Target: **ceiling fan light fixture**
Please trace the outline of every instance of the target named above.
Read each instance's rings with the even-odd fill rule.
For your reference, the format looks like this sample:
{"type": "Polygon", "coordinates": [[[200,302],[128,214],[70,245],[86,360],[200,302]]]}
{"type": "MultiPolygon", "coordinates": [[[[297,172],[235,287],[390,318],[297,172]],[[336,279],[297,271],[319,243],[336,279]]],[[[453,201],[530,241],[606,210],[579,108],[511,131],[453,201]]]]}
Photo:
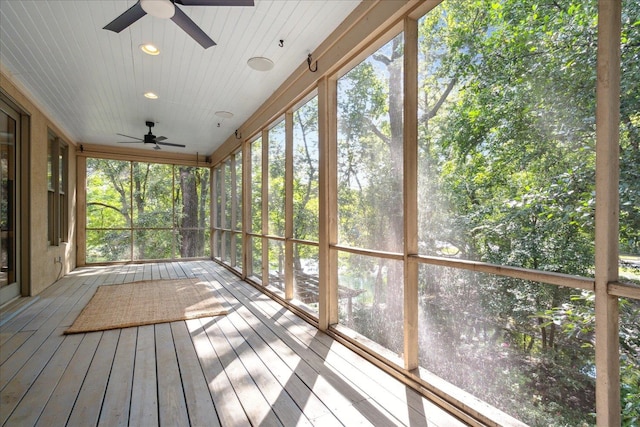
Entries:
{"type": "Polygon", "coordinates": [[[149,99],[158,99],[158,95],[153,92],[147,92],[143,94],[145,95],[144,96],[149,99]]]}
{"type": "Polygon", "coordinates": [[[259,71],[269,71],[274,67],[274,63],[270,59],[263,57],[251,57],[246,63],[253,69],[259,71]]]}
{"type": "Polygon", "coordinates": [[[158,18],[167,19],[172,18],[175,13],[175,5],[169,0],[140,0],[140,5],[144,11],[148,14],[158,18]]]}
{"type": "Polygon", "coordinates": [[[139,46],[142,51],[147,54],[150,55],[154,56],[159,55],[160,51],[155,45],[148,43],[146,44],[142,44],[139,46]]]}

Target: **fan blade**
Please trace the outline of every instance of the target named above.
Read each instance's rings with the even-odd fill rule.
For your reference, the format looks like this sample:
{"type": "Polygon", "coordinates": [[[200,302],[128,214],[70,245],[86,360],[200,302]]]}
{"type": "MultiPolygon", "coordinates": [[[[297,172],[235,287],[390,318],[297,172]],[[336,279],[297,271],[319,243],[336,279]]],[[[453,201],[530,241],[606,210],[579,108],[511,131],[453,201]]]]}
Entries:
{"type": "Polygon", "coordinates": [[[205,49],[206,49],[217,44],[201,29],[180,9],[176,5],[174,16],[170,19],[173,21],[179,26],[205,49]]]}
{"type": "Polygon", "coordinates": [[[138,2],[103,28],[104,29],[112,31],[118,33],[132,24],[147,14],[142,8],[139,1],[138,2]]]}
{"type": "Polygon", "coordinates": [[[181,144],[170,143],[166,142],[158,142],[156,139],[156,144],[159,145],[171,146],[178,147],[185,147],[185,145],[181,144]]]}
{"type": "Polygon", "coordinates": [[[117,141],[117,143],[126,143],[124,144],[129,143],[143,143],[143,141],[117,141]]]}
{"type": "Polygon", "coordinates": [[[117,133],[117,135],[122,136],[129,138],[138,140],[139,141],[144,141],[144,140],[140,138],[127,135],[123,134],[117,133]]]}
{"type": "Polygon", "coordinates": [[[163,141],[167,139],[165,136],[160,136],[156,138],[155,139],[156,143],[158,141],[163,141]]]}
{"type": "Polygon", "coordinates": [[[176,3],[186,6],[254,6],[254,0],[175,0],[175,4],[176,3]]]}

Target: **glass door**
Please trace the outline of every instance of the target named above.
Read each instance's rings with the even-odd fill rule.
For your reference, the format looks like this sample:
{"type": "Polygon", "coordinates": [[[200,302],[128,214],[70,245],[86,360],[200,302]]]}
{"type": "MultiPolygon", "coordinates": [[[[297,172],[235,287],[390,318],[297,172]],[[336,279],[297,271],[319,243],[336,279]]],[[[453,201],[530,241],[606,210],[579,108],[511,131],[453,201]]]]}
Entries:
{"type": "Polygon", "coordinates": [[[16,200],[16,155],[19,127],[19,114],[4,103],[0,101],[0,305],[20,295],[20,288],[16,275],[16,200]]]}

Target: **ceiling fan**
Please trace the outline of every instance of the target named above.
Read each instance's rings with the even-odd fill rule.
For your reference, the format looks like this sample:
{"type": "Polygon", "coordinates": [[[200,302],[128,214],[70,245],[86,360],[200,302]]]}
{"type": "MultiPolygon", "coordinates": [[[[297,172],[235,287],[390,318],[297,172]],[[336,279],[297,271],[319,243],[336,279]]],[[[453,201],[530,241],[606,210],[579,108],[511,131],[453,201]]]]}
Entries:
{"type": "Polygon", "coordinates": [[[135,139],[137,141],[118,141],[118,143],[134,143],[155,144],[154,149],[158,150],[162,148],[158,146],[161,145],[179,147],[185,147],[185,145],[166,142],[164,142],[167,138],[163,136],[156,136],[152,134],[151,128],[154,127],[154,122],[150,121],[146,121],[145,124],[149,129],[149,133],[145,134],[143,139],[123,134],[118,133],[117,135],[122,136],[129,138],[135,139]]]}
{"type": "Polygon", "coordinates": [[[217,44],[176,5],[179,4],[186,6],[254,6],[254,0],[138,0],[133,6],[102,28],[108,30],[118,33],[132,24],[141,18],[147,13],[158,18],[169,19],[169,18],[179,26],[205,49],[217,44]]]}

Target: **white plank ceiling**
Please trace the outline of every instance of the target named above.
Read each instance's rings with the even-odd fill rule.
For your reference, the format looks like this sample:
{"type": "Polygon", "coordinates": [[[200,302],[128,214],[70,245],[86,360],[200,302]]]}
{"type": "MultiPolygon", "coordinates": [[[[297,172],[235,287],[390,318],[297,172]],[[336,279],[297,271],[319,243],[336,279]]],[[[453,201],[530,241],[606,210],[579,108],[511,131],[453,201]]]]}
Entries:
{"type": "Polygon", "coordinates": [[[192,154],[210,154],[240,126],[283,82],[358,4],[360,0],[255,0],[255,6],[179,6],[183,11],[218,44],[205,50],[172,21],[146,15],[120,33],[103,30],[104,26],[135,4],[136,0],[0,0],[0,65],[55,123],[77,142],[118,146],[117,141],[127,140],[116,133],[142,137],[147,131],[145,120],[156,122],[152,133],[168,137],[167,142],[186,144],[186,148],[163,147],[163,150],[192,154]],[[267,57],[275,63],[274,69],[265,72],[255,71],[247,66],[247,60],[255,56],[267,57]],[[145,43],[154,43],[162,52],[157,56],[146,55],[138,47],[145,43]],[[215,115],[216,110],[234,113],[232,118],[221,118],[215,115]],[[149,100],[142,96],[147,91],[158,93],[158,100],[149,100]]]}

